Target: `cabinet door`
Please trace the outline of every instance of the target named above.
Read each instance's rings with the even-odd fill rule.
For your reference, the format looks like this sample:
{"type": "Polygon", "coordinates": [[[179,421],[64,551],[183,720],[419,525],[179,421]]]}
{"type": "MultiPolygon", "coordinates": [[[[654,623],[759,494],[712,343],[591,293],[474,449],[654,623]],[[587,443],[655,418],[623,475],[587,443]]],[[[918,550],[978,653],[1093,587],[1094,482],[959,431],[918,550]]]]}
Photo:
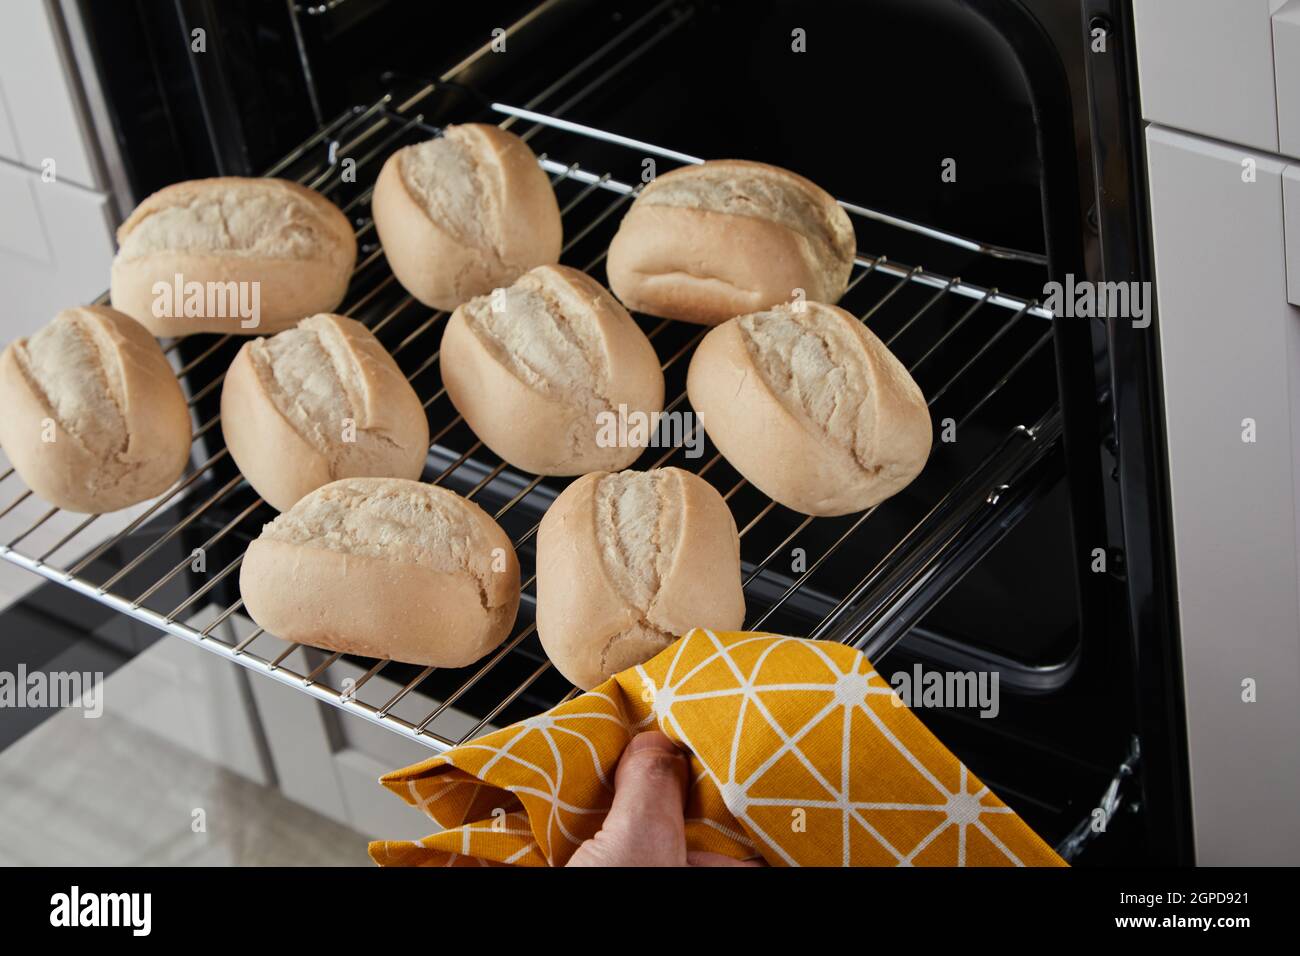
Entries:
{"type": "Polygon", "coordinates": [[[1134,16],[1143,117],[1151,121],[1269,151],[1278,150],[1278,128],[1271,17],[1286,0],[1134,0],[1134,16]]]}
{"type": "Polygon", "coordinates": [[[75,70],[64,49],[60,35],[59,15],[50,0],[12,0],[5,4],[3,26],[0,30],[0,116],[7,127],[0,135],[0,156],[36,170],[47,160],[53,160],[58,178],[91,189],[98,185],[91,138],[84,126],[79,101],[80,92],[75,70]]]}
{"type": "Polygon", "coordinates": [[[1288,0],[1287,4],[1273,16],[1273,42],[1279,149],[1281,153],[1293,157],[1300,157],[1300,0],[1288,0]]]}
{"type": "Polygon", "coordinates": [[[1297,581],[1296,464],[1292,421],[1300,419],[1300,311],[1288,304],[1283,219],[1283,165],[1276,160],[1153,126],[1147,136],[1158,306],[1197,857],[1204,864],[1297,863],[1300,854],[1300,638],[1300,586],[1297,581]]]}
{"type": "Polygon", "coordinates": [[[4,309],[0,310],[0,344],[35,331],[62,309],[92,301],[108,287],[114,244],[107,196],[63,181],[45,182],[38,173],[0,160],[0,283],[5,295],[4,309]]]}

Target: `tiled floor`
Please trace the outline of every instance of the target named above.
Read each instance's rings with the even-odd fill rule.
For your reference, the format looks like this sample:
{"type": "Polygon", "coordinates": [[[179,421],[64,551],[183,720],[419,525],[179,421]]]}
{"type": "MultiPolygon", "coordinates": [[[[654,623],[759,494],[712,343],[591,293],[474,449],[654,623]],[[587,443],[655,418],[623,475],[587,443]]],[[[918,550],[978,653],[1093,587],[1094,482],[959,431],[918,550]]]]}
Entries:
{"type": "Polygon", "coordinates": [[[284,798],[278,791],[255,784],[109,713],[98,719],[84,719],[77,710],[62,711],[0,754],[0,865],[368,865],[365,837],[284,798]],[[207,832],[196,832],[196,820],[203,820],[207,832]]]}

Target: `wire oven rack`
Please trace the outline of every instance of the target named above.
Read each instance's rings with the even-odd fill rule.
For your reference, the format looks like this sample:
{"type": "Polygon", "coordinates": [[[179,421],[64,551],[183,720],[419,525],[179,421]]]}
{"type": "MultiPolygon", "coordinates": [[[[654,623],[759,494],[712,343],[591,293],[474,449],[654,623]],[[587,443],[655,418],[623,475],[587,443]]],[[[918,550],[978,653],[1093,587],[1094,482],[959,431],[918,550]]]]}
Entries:
{"type": "MultiPolygon", "coordinates": [[[[332,198],[355,223],[360,253],[343,311],[366,323],[392,352],[425,403],[433,437],[424,478],[477,500],[513,537],[523,570],[524,598],[515,632],[500,648],[474,667],[452,672],[355,657],[345,680],[338,653],[312,652],[289,660],[295,649],[257,628],[237,636],[228,626],[243,608],[234,586],[245,546],[274,514],[237,474],[222,440],[216,402],[226,366],[239,341],[229,336],[198,337],[165,345],[195,413],[194,462],[182,479],[119,532],[80,555],[76,546],[101,516],[61,516],[55,507],[30,514],[34,499],[11,468],[0,473],[0,556],[137,620],[350,713],[442,750],[575,693],[544,658],[534,636],[534,536],[539,518],[564,482],[524,474],[491,455],[449,404],[438,373],[438,338],[447,313],[428,311],[406,295],[388,270],[367,209],[375,174],[393,149],[442,132],[416,108],[441,89],[433,81],[403,101],[391,94],[338,116],[267,172],[314,187],[332,198]],[[193,555],[203,553],[212,568],[194,572],[193,555]],[[461,715],[455,733],[446,729],[452,713],[461,715]]],[[[854,643],[876,658],[885,653],[1025,507],[1052,464],[1061,436],[1051,361],[1052,316],[1036,302],[873,255],[859,254],[842,305],[868,323],[907,364],[924,389],[940,435],[925,473],[906,492],[858,515],[817,520],[788,511],[751,488],[706,441],[693,459],[685,448],[649,449],[635,467],[678,465],[713,481],[733,510],[740,533],[749,629],[783,630],[854,643]]],[[[648,159],[661,166],[700,162],[697,157],[594,128],[528,107],[485,101],[479,108],[531,141],[558,194],[565,226],[564,262],[602,277],[605,249],[622,213],[635,196],[648,159]]],[[[692,348],[706,328],[636,316],[662,359],[672,411],[688,409],[683,378],[692,348]]],[[[881,218],[846,201],[854,217],[881,218]]]]}

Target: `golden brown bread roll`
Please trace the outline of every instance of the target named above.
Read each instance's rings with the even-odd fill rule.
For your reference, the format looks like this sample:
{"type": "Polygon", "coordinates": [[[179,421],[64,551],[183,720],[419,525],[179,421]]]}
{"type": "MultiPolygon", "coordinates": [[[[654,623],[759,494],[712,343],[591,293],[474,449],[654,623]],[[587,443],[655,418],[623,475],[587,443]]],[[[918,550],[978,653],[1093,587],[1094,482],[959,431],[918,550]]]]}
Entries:
{"type": "Polygon", "coordinates": [[[737,160],[720,160],[676,169],[653,180],[641,192],[622,221],[608,252],[607,271],[611,289],[629,309],[656,316],[710,325],[798,298],[835,303],[846,289],[855,254],[855,234],[847,214],[829,194],[801,176],[771,165],[737,160]]]}
{"type": "Polygon", "coordinates": [[[339,315],[318,314],[270,338],[260,338],[244,343],[225,376],[221,399],[222,430],[232,457],[256,492],[278,510],[285,511],[306,494],[327,483],[345,477],[420,478],[430,442],[427,421],[421,401],[386,349],[362,323],[339,315]]]}
{"type": "Polygon", "coordinates": [[[644,449],[610,440],[625,433],[629,416],[639,413],[647,418],[663,410],[664,382],[659,360],[650,342],[624,308],[594,279],[570,267],[546,265],[531,270],[506,289],[473,299],[455,310],[444,333],[439,354],[443,380],[452,403],[487,446],[515,467],[541,475],[577,475],[596,470],[617,470],[633,464],[644,449]]]}
{"type": "Polygon", "coordinates": [[[586,690],[615,673],[649,659],[694,626],[733,631],[743,625],[745,608],[740,576],[739,539],[733,517],[721,496],[705,479],[672,467],[642,472],[590,473],[570,484],[545,513],[537,534],[537,634],[549,658],[567,679],[586,690]]]}
{"type": "Polygon", "coordinates": [[[156,340],[132,318],[103,306],[66,309],[33,336],[12,342],[0,357],[0,442],[18,474],[37,495],[54,505],[74,512],[95,513],[114,511],[162,494],[181,474],[189,458],[191,425],[186,402],[174,373],[156,340]]]}
{"type": "Polygon", "coordinates": [[[248,548],[240,572],[241,595],[252,619],[276,637],[330,650],[439,667],[461,667],[474,662],[498,646],[510,632],[520,601],[519,566],[508,536],[479,506],[447,490],[404,479],[356,478],[333,482],[311,493],[267,525],[248,548]]]}
{"type": "Polygon", "coordinates": [[[725,458],[752,484],[781,504],[807,515],[836,515],[861,511],[898,492],[922,471],[931,447],[932,426],[925,398],[905,368],[864,324],[836,306],[807,302],[740,316],[708,332],[697,349],[688,371],[688,395],[708,434],[725,458]]]}
{"type": "Polygon", "coordinates": [[[548,178],[529,147],[520,137],[492,125],[467,124],[448,126],[441,137],[397,150],[384,164],[375,185],[372,206],[375,227],[394,275],[408,292],[425,305],[448,311],[473,297],[511,283],[531,267],[558,261],[562,242],[561,215],[548,178]]]}
{"type": "Polygon", "coordinates": [[[119,250],[112,265],[111,305],[141,322],[154,336],[178,336],[204,332],[241,335],[273,334],[312,314],[334,310],[345,295],[356,255],[356,240],[350,222],[334,204],[314,190],[280,179],[225,177],[182,182],[167,187],[146,198],[118,228],[119,250]]]}

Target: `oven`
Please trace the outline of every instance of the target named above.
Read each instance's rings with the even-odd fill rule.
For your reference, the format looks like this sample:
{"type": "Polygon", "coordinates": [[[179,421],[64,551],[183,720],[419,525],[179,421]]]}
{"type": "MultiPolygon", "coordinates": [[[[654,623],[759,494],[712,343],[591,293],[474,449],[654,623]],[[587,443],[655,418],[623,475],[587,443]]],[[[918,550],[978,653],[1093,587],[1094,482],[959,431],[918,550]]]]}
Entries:
{"type": "MultiPolygon", "coordinates": [[[[575,693],[542,654],[533,626],[536,526],[565,481],[523,473],[494,456],[455,413],[440,382],[438,343],[447,315],[414,302],[389,271],[368,210],[374,179],[388,154],[457,122],[495,122],[528,140],[554,185],[565,225],[562,261],[604,281],[604,255],[620,219],[647,176],[708,158],[750,158],[794,169],[823,186],[850,212],[859,246],[844,306],[882,338],[922,386],[936,428],[933,452],[919,479],[866,513],[808,518],[774,503],[744,481],[712,446],[647,450],[635,467],[677,465],[705,477],[728,501],[740,532],[747,627],[849,643],[864,650],[882,674],[996,674],[997,708],[919,707],[918,716],[988,785],[1076,865],[1220,862],[1225,842],[1194,810],[1195,677],[1186,673],[1171,484],[1160,314],[1075,315],[1051,294],[1091,282],[1151,283],[1155,275],[1145,119],[1139,104],[1139,0],[875,0],[869,3],[548,0],[455,6],[384,0],[103,4],[69,0],[50,5],[81,77],[87,129],[99,148],[102,190],[120,214],[156,187],[201,175],[273,175],[315,187],[353,222],[360,251],[342,312],[366,323],[393,355],[425,405],[432,441],[423,477],[475,500],[507,530],[519,554],[525,593],[513,635],[483,662],[462,670],[424,668],[283,644],[244,617],[237,582],[244,549],[275,512],[244,482],[223,445],[218,415],[222,377],[241,341],[205,334],[163,344],[185,390],[195,426],[190,468],[169,492],[121,520],[69,515],[40,503],[7,466],[0,473],[0,556],[47,582],[4,611],[8,632],[57,632],[64,648],[90,643],[110,672],[182,641],[201,650],[131,683],[174,682],[206,711],[209,744],[223,727],[243,742],[215,744],[231,767],[373,837],[419,826],[391,821],[374,773],[538,712],[575,693]]],[[[685,369],[704,328],[637,315],[664,368],[668,410],[686,410],[685,369]]],[[[1252,861],[1297,857],[1295,824],[1252,861]]],[[[23,639],[8,650],[39,667],[42,652],[23,639]]]]}

